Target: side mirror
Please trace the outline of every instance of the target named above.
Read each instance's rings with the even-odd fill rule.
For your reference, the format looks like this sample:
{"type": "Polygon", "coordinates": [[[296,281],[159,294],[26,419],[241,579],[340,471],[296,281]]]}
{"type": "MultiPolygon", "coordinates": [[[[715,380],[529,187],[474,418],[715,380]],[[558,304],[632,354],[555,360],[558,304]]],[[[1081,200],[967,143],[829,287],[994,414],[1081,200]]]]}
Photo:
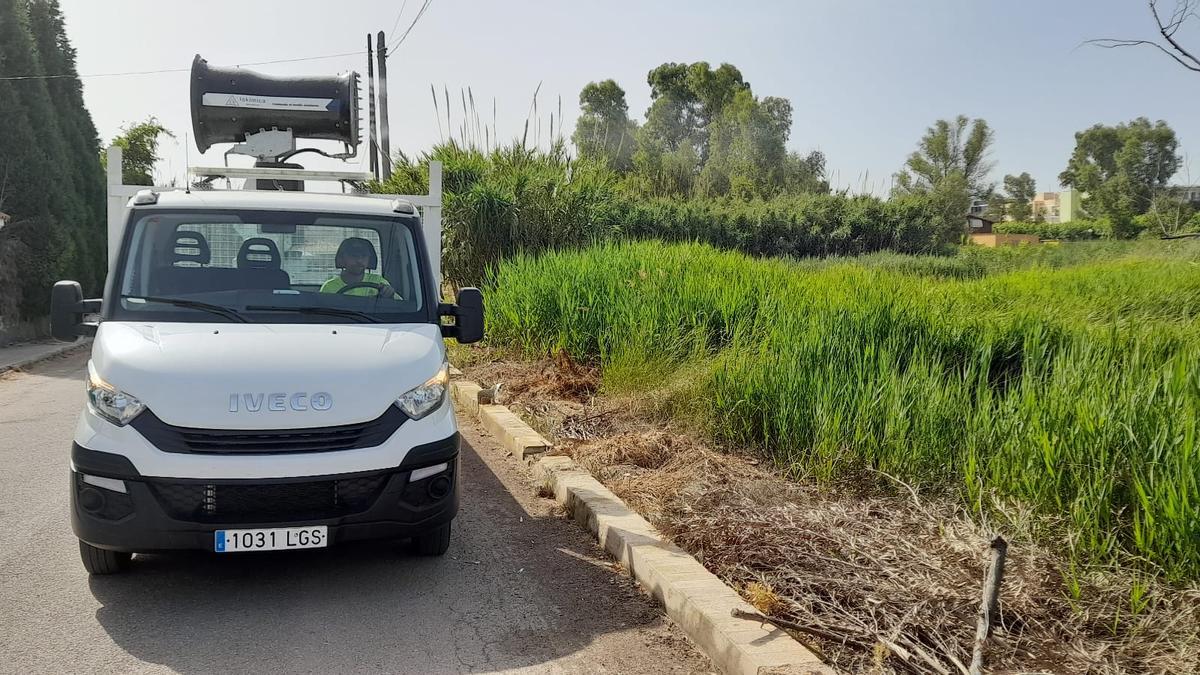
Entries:
{"type": "Polygon", "coordinates": [[[459,290],[456,299],[456,305],[440,305],[439,314],[443,316],[454,316],[455,324],[442,326],[442,336],[447,337],[454,337],[459,343],[468,344],[480,341],[484,335],[484,308],[482,295],[478,288],[468,287],[459,290]]]}
{"type": "Polygon", "coordinates": [[[65,342],[74,342],[81,335],[90,335],[95,333],[95,325],[83,323],[83,313],[98,311],[100,300],[84,300],[80,283],[73,281],[59,281],[53,286],[51,300],[51,334],[55,339],[65,342]]]}

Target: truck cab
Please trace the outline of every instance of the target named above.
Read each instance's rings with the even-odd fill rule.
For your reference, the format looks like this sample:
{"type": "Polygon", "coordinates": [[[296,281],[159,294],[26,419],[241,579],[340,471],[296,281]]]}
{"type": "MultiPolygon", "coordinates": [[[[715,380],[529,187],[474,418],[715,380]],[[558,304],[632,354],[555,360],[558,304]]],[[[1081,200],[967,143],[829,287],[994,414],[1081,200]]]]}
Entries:
{"type": "Polygon", "coordinates": [[[230,552],[322,547],[368,538],[410,539],[420,554],[445,553],[459,501],[459,436],[449,396],[445,336],[472,343],[482,337],[483,302],[477,289],[461,289],[456,304],[442,304],[419,210],[406,200],[297,192],[172,190],[139,192],[127,201],[102,299],[84,300],[78,283],[58,282],[52,296],[52,331],[62,341],[94,333],[83,405],[71,449],[70,516],[85,567],[94,575],[124,570],[133,553],[185,549],[230,552]]]}

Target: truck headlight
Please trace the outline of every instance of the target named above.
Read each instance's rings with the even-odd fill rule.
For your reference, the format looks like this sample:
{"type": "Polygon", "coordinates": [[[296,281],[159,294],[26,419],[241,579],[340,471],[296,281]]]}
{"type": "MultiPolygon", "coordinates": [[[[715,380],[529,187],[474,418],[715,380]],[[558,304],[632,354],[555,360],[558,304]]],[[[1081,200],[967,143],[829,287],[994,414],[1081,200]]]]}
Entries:
{"type": "Polygon", "coordinates": [[[93,365],[89,361],[88,368],[88,378],[86,384],[89,406],[96,414],[118,426],[123,426],[127,424],[145,409],[145,405],[139,400],[108,383],[98,376],[93,365]]]}
{"type": "Polygon", "coordinates": [[[396,401],[396,405],[413,420],[419,419],[427,415],[438,407],[445,397],[449,377],[447,361],[443,363],[437,373],[424,383],[401,395],[396,401]]]}

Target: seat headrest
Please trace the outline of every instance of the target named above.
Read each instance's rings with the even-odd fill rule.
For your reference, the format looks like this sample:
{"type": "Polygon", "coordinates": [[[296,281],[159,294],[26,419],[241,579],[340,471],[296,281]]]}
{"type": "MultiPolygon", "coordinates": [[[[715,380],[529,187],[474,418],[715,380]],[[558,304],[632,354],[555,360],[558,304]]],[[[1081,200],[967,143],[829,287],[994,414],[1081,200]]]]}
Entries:
{"type": "Polygon", "coordinates": [[[204,265],[210,264],[211,258],[211,250],[208,242],[202,234],[196,231],[176,230],[174,237],[174,242],[172,246],[172,264],[183,261],[204,265]]]}
{"type": "Polygon", "coordinates": [[[244,241],[237,255],[237,268],[257,268],[280,269],[282,257],[276,243],[269,238],[255,237],[244,241]]]}

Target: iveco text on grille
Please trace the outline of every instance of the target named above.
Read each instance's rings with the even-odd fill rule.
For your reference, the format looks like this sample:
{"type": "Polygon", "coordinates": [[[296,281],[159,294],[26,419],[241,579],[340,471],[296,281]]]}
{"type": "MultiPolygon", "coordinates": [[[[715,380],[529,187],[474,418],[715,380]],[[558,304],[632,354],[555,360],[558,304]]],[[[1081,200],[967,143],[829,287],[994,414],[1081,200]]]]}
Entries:
{"type": "Polygon", "coordinates": [[[299,392],[290,395],[285,393],[255,394],[246,393],[229,395],[229,412],[238,412],[242,410],[248,412],[259,412],[264,410],[264,400],[266,403],[265,410],[280,412],[291,410],[300,412],[306,410],[323,411],[332,408],[332,396],[326,392],[318,392],[311,395],[304,392],[299,392]]]}

